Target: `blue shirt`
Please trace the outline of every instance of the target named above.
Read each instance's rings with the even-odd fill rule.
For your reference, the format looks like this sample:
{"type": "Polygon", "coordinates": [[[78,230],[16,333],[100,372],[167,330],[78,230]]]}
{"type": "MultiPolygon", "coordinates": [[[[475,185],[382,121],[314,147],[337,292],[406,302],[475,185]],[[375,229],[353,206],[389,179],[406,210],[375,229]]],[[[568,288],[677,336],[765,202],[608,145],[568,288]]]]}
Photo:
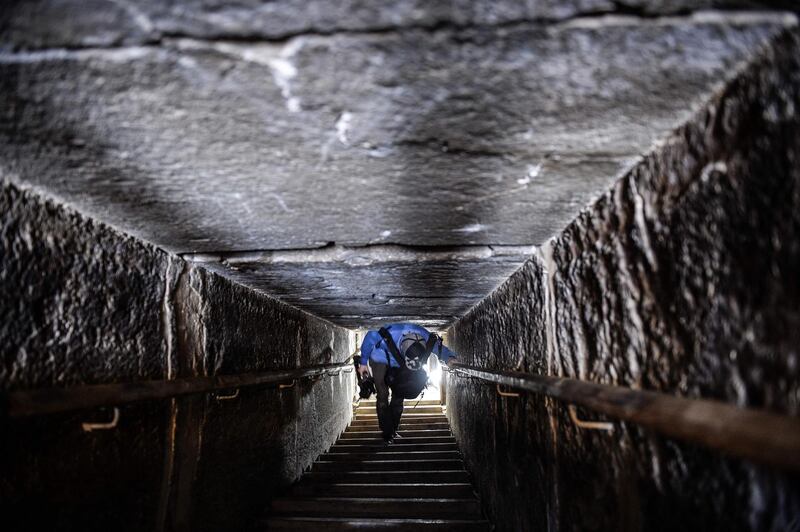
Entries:
{"type": "MultiPolygon", "coordinates": [[[[366,365],[370,360],[376,363],[388,364],[392,367],[400,367],[387,348],[385,341],[376,330],[371,330],[366,335],[361,345],[361,354],[360,365],[366,365]]],[[[399,347],[402,337],[408,333],[415,333],[419,335],[427,342],[431,333],[423,327],[409,323],[398,323],[386,326],[396,346],[399,347]]],[[[445,362],[456,355],[440,342],[437,342],[432,351],[441,361],[445,362]]]]}

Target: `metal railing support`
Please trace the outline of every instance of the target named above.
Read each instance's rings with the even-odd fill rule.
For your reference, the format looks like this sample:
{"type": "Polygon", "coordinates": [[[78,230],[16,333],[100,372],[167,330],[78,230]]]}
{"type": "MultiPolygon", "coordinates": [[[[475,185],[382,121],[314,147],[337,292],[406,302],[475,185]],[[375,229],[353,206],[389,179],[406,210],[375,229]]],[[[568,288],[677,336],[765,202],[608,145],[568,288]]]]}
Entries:
{"type": "Polygon", "coordinates": [[[84,432],[90,432],[98,430],[109,430],[115,428],[118,424],[120,416],[120,411],[118,407],[114,407],[113,410],[112,419],[108,422],[83,422],[81,426],[84,432]]]}
{"type": "Polygon", "coordinates": [[[240,389],[236,388],[234,392],[234,393],[226,395],[220,394],[219,393],[215,394],[215,398],[218,400],[231,400],[237,398],[239,395],[240,389]]]}
{"type": "Polygon", "coordinates": [[[497,394],[503,397],[520,397],[521,393],[511,392],[505,392],[501,390],[501,385],[497,383],[496,388],[497,394]]]}
{"type": "Polygon", "coordinates": [[[614,431],[614,424],[609,422],[603,422],[583,420],[579,419],[576,406],[571,403],[568,407],[569,416],[574,425],[581,429],[605,431],[610,432],[614,431]]]}

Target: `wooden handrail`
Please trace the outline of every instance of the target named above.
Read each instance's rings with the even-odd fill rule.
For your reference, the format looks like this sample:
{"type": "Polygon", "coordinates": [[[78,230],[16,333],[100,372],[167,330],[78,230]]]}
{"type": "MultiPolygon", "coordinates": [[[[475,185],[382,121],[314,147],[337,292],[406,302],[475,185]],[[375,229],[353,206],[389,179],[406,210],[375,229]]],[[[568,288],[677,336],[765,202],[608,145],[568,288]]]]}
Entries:
{"type": "Polygon", "coordinates": [[[5,414],[11,418],[17,418],[107,406],[113,406],[142,401],[165,399],[185,395],[207,393],[267,384],[281,383],[304,378],[328,375],[334,370],[349,371],[353,369],[352,362],[345,362],[319,365],[302,368],[230,375],[180,378],[171,380],[145,381],[91,385],[66,388],[50,388],[14,391],[5,393],[3,399],[5,414]]]}
{"type": "Polygon", "coordinates": [[[670,437],[705,446],[732,455],[781,468],[800,470],[800,417],[777,414],[762,410],[743,408],[716,400],[683,398],[662,393],[602,384],[568,378],[531,374],[522,372],[484,369],[454,361],[449,364],[451,373],[461,374],[496,384],[545,395],[570,404],[578,405],[620,420],[632,422],[670,437]]]}

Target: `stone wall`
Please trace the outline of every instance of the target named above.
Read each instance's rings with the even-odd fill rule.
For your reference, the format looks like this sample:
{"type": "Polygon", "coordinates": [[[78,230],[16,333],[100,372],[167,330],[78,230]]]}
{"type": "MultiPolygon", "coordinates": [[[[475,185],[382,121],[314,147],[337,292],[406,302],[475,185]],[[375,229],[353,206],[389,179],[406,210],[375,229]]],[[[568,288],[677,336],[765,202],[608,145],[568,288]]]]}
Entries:
{"type": "MultiPolygon", "coordinates": [[[[355,347],[353,334],[225,279],[88,218],[30,190],[5,182],[0,193],[0,382],[0,390],[9,391],[253,372],[346,360],[355,347]]],[[[242,389],[237,398],[226,400],[212,394],[121,406],[117,429],[83,432],[81,422],[108,420],[112,410],[102,409],[1,421],[0,502],[6,530],[161,530],[203,530],[242,529],[257,522],[273,495],[299,476],[306,467],[334,441],[349,422],[353,382],[351,373],[281,390],[273,385],[242,389]]]]}
{"type": "MultiPolygon", "coordinates": [[[[448,330],[448,339],[466,362],[488,367],[513,368],[692,397],[710,398],[791,415],[800,414],[800,281],[800,38],[794,29],[780,36],[689,122],[649,154],[491,296],[448,330]]],[[[571,424],[565,405],[530,394],[519,399],[498,397],[493,388],[461,378],[451,378],[447,398],[452,426],[477,480],[486,509],[500,530],[790,530],[800,525],[800,478],[662,437],[631,424],[616,423],[614,433],[584,431],[571,424]],[[470,415],[488,408],[491,416],[470,415]]]]}
{"type": "Polygon", "coordinates": [[[7,0],[7,8],[0,15],[0,38],[26,48],[74,46],[107,46],[152,43],[166,37],[189,37],[203,39],[281,39],[300,34],[329,34],[339,32],[380,32],[389,29],[454,27],[511,24],[526,21],[552,22],[583,16],[622,14],[645,16],[670,15],[705,9],[756,8],[789,9],[796,8],[795,0],[529,0],[525,2],[502,0],[479,2],[472,0],[442,0],[435,2],[420,0],[376,0],[369,2],[346,0],[332,3],[324,0],[281,0],[266,2],[262,0],[140,0],[133,2],[94,0],[7,0]]]}
{"type": "Polygon", "coordinates": [[[362,327],[411,320],[439,329],[461,316],[518,268],[536,247],[561,231],[645,151],[685,121],[740,64],[796,19],[784,13],[737,10],[696,11],[711,7],[759,6],[755,0],[370,0],[25,0],[5,1],[0,20],[0,172],[45,190],[86,214],[176,254],[193,253],[208,269],[345,327],[362,327]]]}

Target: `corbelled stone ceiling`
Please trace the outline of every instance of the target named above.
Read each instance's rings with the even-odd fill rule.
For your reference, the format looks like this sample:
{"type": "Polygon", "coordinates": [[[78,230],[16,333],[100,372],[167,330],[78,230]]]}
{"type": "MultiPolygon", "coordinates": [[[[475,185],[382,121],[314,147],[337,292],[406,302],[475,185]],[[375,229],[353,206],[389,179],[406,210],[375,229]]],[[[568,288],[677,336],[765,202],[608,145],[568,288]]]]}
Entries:
{"type": "Polygon", "coordinates": [[[750,11],[696,11],[719,4],[711,1],[607,2],[603,0],[475,3],[457,2],[296,2],[92,1],[64,0],[56,2],[10,2],[0,12],[0,114],[0,176],[46,192],[113,226],[336,323],[356,327],[401,319],[437,326],[448,324],[487,295],[656,143],[689,118],[771,38],[794,21],[794,16],[750,11]]]}

